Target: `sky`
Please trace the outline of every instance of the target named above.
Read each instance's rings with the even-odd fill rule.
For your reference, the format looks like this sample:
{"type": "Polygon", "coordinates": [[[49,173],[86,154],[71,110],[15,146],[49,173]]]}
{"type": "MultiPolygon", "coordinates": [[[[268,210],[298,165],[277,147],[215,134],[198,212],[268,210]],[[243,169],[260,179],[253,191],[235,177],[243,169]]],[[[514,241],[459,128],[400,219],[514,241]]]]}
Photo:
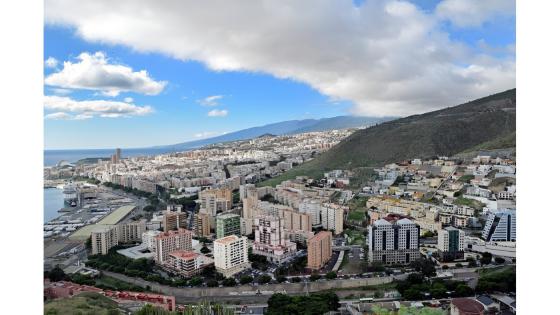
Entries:
{"type": "Polygon", "coordinates": [[[133,148],[170,144],[210,137],[242,129],[286,120],[331,117],[340,115],[381,116],[407,116],[450,106],[515,87],[515,0],[436,0],[414,1],[363,0],[255,1],[232,2],[214,1],[92,1],[45,0],[44,75],[45,149],[133,148]]]}

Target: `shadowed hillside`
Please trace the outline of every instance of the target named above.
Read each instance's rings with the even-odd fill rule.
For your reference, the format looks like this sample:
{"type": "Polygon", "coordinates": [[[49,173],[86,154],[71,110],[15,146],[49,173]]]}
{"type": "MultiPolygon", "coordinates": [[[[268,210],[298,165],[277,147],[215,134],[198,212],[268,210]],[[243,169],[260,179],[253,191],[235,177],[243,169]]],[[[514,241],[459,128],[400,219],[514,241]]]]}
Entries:
{"type": "Polygon", "coordinates": [[[389,163],[416,158],[427,158],[438,155],[450,156],[476,147],[480,145],[490,143],[495,146],[516,144],[514,135],[516,127],[516,89],[506,91],[460,105],[419,115],[415,115],[404,118],[382,123],[356,132],[328,151],[322,154],[315,159],[296,168],[284,174],[273,182],[301,175],[318,176],[325,170],[340,169],[349,169],[366,166],[379,166],[389,163]],[[510,141],[497,141],[504,138],[510,141]]]}

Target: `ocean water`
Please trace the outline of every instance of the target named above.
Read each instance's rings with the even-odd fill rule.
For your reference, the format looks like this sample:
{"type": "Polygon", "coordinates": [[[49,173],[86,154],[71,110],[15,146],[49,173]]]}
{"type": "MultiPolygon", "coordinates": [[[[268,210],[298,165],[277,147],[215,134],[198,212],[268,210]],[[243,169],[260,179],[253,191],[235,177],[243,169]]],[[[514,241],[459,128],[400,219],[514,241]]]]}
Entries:
{"type": "MultiPolygon", "coordinates": [[[[115,149],[90,149],[88,150],[44,150],[44,166],[53,166],[63,160],[73,163],[81,159],[88,158],[109,158],[115,153],[115,149]]],[[[161,154],[175,152],[172,148],[167,147],[163,148],[150,148],[122,149],[121,152],[122,157],[127,157],[148,156],[161,154]]]]}
{"type": "Polygon", "coordinates": [[[44,188],[44,222],[47,222],[61,215],[61,213],[56,212],[64,206],[64,199],[63,190],[55,188],[44,188]]]}

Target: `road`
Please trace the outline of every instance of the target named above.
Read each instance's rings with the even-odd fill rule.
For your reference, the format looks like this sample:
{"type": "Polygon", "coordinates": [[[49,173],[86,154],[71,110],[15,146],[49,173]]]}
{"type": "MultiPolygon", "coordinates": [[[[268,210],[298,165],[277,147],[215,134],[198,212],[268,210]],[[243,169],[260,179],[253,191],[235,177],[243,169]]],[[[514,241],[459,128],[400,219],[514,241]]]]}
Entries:
{"type": "Polygon", "coordinates": [[[266,302],[272,293],[282,293],[294,295],[331,289],[345,289],[389,283],[397,279],[401,279],[407,275],[354,279],[319,280],[314,282],[288,283],[260,285],[244,285],[233,287],[222,287],[210,288],[206,287],[192,288],[177,288],[163,285],[138,278],[134,278],[118,273],[103,271],[103,274],[138,286],[145,287],[150,286],[151,290],[157,292],[168,295],[172,295],[176,297],[177,303],[191,303],[204,299],[210,301],[224,301],[248,303],[259,303],[266,302]]]}

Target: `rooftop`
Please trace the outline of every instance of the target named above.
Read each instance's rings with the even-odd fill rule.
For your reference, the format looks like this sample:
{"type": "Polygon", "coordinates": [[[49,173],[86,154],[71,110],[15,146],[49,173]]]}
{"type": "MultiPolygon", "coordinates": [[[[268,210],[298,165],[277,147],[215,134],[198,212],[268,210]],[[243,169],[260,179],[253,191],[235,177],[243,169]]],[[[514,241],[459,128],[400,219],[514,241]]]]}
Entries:
{"type": "Polygon", "coordinates": [[[178,250],[176,251],[170,252],[169,255],[172,256],[183,259],[193,259],[197,258],[200,254],[198,254],[192,251],[182,250],[178,250]]]}
{"type": "Polygon", "coordinates": [[[451,300],[451,303],[456,307],[462,312],[466,314],[478,314],[484,311],[484,307],[481,303],[476,300],[469,298],[456,298],[451,300]]]}
{"type": "Polygon", "coordinates": [[[215,240],[216,243],[223,244],[227,244],[234,241],[238,240],[240,238],[236,235],[232,235],[228,236],[215,240]]]}

